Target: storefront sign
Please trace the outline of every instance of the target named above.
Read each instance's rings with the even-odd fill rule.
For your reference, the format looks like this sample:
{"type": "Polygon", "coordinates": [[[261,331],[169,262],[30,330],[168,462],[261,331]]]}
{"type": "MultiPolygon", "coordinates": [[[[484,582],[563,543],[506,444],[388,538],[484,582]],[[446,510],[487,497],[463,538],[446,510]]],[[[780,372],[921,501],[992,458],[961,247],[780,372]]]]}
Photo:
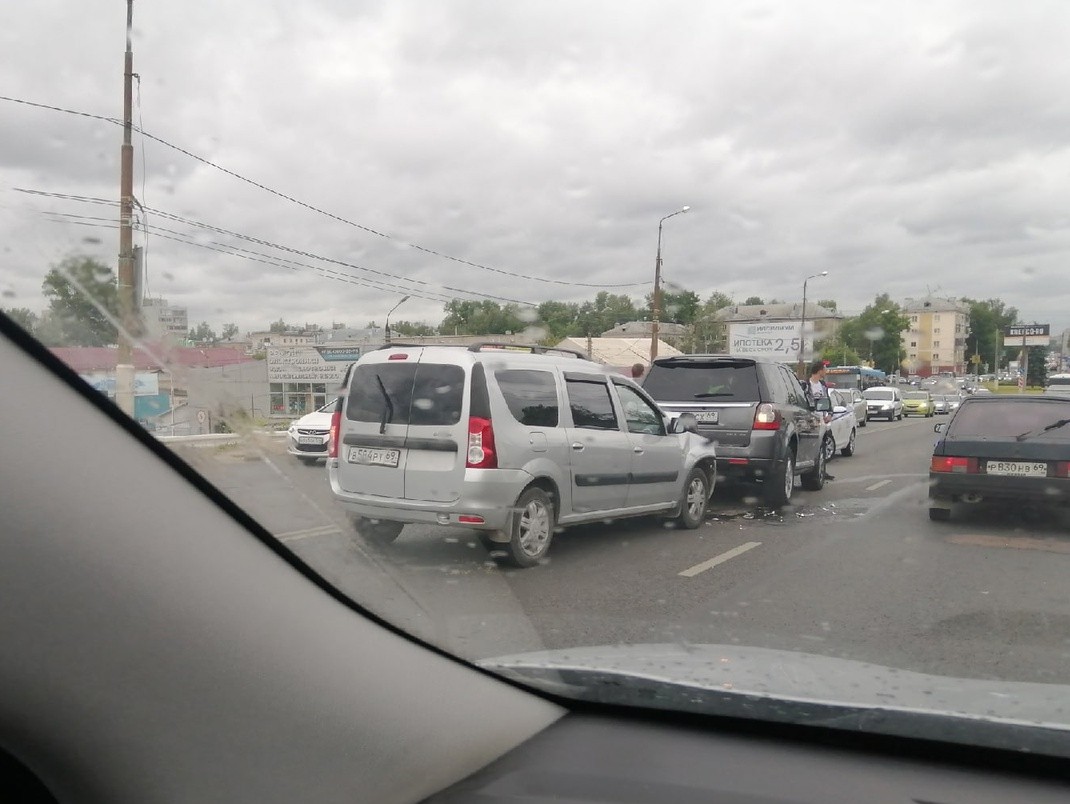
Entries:
{"type": "Polygon", "coordinates": [[[320,350],[326,347],[304,346],[268,348],[266,358],[269,382],[304,383],[325,383],[340,385],[344,378],[347,367],[359,357],[359,349],[351,348],[332,350],[329,357],[325,357],[320,350]],[[343,360],[338,356],[344,351],[348,358],[343,360]]]}
{"type": "Polygon", "coordinates": [[[325,361],[332,362],[342,362],[349,363],[356,362],[362,356],[362,349],[359,347],[332,347],[316,346],[315,349],[325,361]]]}

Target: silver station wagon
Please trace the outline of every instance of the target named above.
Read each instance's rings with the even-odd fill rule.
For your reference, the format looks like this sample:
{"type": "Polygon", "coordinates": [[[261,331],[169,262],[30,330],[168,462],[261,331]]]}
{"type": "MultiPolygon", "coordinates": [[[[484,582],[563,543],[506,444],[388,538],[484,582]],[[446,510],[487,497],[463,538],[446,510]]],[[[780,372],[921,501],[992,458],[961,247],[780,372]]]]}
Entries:
{"type": "Polygon", "coordinates": [[[715,445],[697,433],[692,417],[669,417],[636,383],[571,351],[483,343],[472,347],[392,345],[366,354],[352,366],[332,420],[327,470],[334,496],[353,517],[359,534],[372,541],[391,542],[408,522],[477,529],[487,549],[521,567],[534,566],[545,556],[556,528],[637,515],[661,515],[691,529],[702,523],[716,478],[715,445]]]}

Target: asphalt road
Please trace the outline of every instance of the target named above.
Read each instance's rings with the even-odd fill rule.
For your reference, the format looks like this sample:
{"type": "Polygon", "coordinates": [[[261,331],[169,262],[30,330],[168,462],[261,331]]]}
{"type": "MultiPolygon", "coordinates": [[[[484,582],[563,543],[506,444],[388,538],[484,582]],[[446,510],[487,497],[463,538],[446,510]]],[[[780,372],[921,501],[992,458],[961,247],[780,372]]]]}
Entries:
{"type": "Polygon", "coordinates": [[[769,511],[753,500],[718,493],[706,524],[694,531],[672,529],[648,518],[566,530],[556,536],[545,565],[524,571],[498,567],[472,532],[410,525],[393,545],[365,545],[331,497],[323,465],[305,466],[275,443],[253,450],[185,450],[183,455],[297,554],[362,605],[420,637],[466,657],[479,658],[531,650],[628,643],[736,644],[804,651],[944,675],[1070,683],[1070,541],[1064,516],[963,507],[949,524],[928,521],[925,484],[937,418],[872,423],[859,430],[856,455],[829,463],[834,479],[820,492],[797,491],[794,508],[769,511]]]}

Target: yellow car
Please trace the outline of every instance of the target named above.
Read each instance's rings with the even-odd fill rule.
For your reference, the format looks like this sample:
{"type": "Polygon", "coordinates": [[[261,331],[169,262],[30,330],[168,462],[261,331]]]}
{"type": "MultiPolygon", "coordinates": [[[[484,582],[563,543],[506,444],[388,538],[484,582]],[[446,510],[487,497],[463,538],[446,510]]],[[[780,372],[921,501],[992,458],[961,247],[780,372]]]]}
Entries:
{"type": "Polygon", "coordinates": [[[903,412],[905,416],[914,415],[919,415],[927,417],[932,417],[935,412],[934,402],[929,391],[910,391],[903,394],[903,412]]]}

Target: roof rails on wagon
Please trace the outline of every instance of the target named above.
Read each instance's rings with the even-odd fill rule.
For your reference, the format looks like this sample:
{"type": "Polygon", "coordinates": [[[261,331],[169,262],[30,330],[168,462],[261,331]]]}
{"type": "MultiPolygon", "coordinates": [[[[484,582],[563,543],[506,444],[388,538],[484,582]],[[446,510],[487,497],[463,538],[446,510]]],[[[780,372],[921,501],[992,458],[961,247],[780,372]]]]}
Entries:
{"type": "Polygon", "coordinates": [[[550,347],[533,344],[519,344],[503,342],[485,341],[466,346],[450,344],[427,344],[399,343],[395,342],[384,344],[375,349],[379,350],[397,348],[464,348],[472,352],[497,351],[522,352],[531,354],[568,356],[580,359],[589,360],[588,356],[580,351],[562,347],[550,347]]]}

